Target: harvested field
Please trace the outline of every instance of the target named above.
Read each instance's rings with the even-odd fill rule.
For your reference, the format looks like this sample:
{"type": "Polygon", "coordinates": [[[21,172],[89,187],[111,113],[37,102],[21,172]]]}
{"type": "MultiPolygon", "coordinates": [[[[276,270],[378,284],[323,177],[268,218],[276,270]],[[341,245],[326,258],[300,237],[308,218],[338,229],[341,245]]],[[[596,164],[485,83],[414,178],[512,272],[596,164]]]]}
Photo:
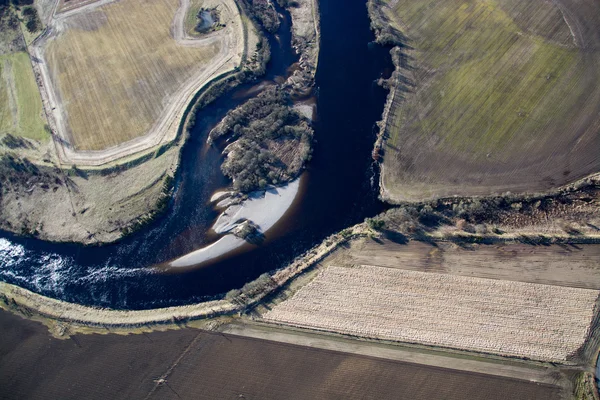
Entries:
{"type": "Polygon", "coordinates": [[[485,278],[600,290],[600,245],[563,245],[535,246],[523,244],[471,245],[461,247],[454,244],[441,242],[434,245],[422,242],[412,241],[407,244],[400,244],[387,240],[378,242],[367,239],[352,241],[349,246],[340,249],[322,261],[323,265],[349,266],[356,265],[371,265],[375,266],[485,278]]]}
{"type": "Polygon", "coordinates": [[[46,120],[43,112],[40,94],[34,77],[29,57],[27,53],[23,51],[0,56],[0,135],[6,133],[36,140],[47,140],[49,135],[44,128],[46,120]]]}
{"type": "Polygon", "coordinates": [[[267,400],[272,399],[429,399],[434,398],[457,399],[560,399],[562,393],[558,387],[519,380],[386,360],[228,335],[203,332],[191,328],[140,335],[77,335],[68,340],[51,339],[41,325],[0,311],[0,385],[3,399],[25,398],[32,399],[130,399],[134,398],[161,399],[230,399],[239,398],[267,400]],[[163,378],[165,383],[160,385],[158,378],[163,378]]]}
{"type": "Polygon", "coordinates": [[[391,108],[385,122],[386,137],[382,189],[391,201],[414,201],[456,195],[466,196],[499,193],[545,191],[598,171],[600,164],[599,150],[600,104],[600,36],[597,28],[600,23],[600,5],[592,0],[581,2],[569,0],[549,1],[484,0],[420,1],[398,0],[379,5],[389,23],[406,35],[401,66],[390,98],[391,108]]]}
{"type": "Polygon", "coordinates": [[[241,21],[234,3],[227,1],[222,3],[223,8],[231,9],[227,23],[230,28],[202,40],[188,40],[182,38],[181,23],[175,23],[179,0],[121,0],[66,16],[57,23],[59,34],[46,42],[43,54],[47,61],[51,80],[58,100],[65,112],[56,118],[59,129],[63,128],[74,150],[103,150],[145,135],[165,135],[173,124],[177,128],[179,121],[175,120],[189,102],[193,93],[212,77],[239,65],[244,41],[241,32],[241,21]]]}
{"type": "Polygon", "coordinates": [[[278,305],[264,315],[265,320],[296,326],[360,336],[453,348],[542,360],[565,361],[584,344],[594,312],[594,307],[600,291],[555,286],[412,271],[361,265],[353,268],[329,266],[310,283],[300,290],[290,299],[278,305]]]}

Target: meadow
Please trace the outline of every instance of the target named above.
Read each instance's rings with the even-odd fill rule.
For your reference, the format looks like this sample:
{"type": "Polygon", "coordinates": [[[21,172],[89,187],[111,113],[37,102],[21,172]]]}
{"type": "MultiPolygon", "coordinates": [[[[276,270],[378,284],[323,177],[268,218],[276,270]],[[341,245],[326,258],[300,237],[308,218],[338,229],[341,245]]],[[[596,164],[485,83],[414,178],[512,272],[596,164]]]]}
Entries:
{"type": "Polygon", "coordinates": [[[544,191],[594,172],[600,167],[598,153],[600,138],[598,134],[600,93],[596,83],[600,78],[599,55],[596,49],[597,35],[591,31],[597,22],[596,6],[579,7],[566,0],[556,4],[542,1],[519,2],[514,0],[420,1],[399,0],[381,5],[387,18],[404,36],[400,68],[392,79],[395,89],[385,127],[387,139],[385,147],[383,185],[390,201],[419,200],[456,195],[486,195],[511,191],[544,191]]]}
{"type": "Polygon", "coordinates": [[[33,74],[29,57],[27,53],[22,51],[8,54],[0,55],[0,134],[9,134],[39,141],[44,141],[48,139],[49,135],[45,128],[45,119],[38,87],[33,74]]]}

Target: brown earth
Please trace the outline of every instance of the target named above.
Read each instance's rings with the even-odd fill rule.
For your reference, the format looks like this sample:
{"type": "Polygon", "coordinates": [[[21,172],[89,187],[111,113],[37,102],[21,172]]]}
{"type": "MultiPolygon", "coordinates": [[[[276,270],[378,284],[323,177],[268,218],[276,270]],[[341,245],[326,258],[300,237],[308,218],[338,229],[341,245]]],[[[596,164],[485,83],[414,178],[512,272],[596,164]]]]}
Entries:
{"type": "Polygon", "coordinates": [[[474,244],[461,246],[451,243],[439,243],[431,244],[412,240],[407,244],[399,244],[386,239],[376,241],[366,238],[350,242],[346,248],[342,247],[321,262],[322,265],[337,265],[341,266],[360,265],[371,265],[375,266],[485,278],[593,289],[600,289],[600,245],[563,245],[535,246],[523,244],[498,244],[492,245],[474,244]]]}
{"type": "Polygon", "coordinates": [[[25,398],[32,399],[50,398],[71,399],[130,399],[134,398],[187,399],[416,399],[560,399],[562,392],[558,387],[513,379],[412,364],[222,334],[206,332],[190,328],[142,335],[75,335],[69,340],[60,340],[49,337],[43,326],[0,310],[0,397],[7,399],[25,398]]]}
{"type": "MultiPolygon", "coordinates": [[[[468,25],[449,34],[435,36],[445,38],[439,49],[417,48],[420,36],[435,24],[428,20],[427,14],[433,14],[432,8],[423,13],[420,21],[403,21],[395,18],[404,5],[394,1],[383,1],[390,17],[389,23],[406,35],[406,45],[398,88],[391,97],[391,111],[384,116],[385,134],[389,138],[385,146],[384,166],[381,180],[383,197],[392,202],[417,201],[450,196],[478,196],[504,193],[543,192],[598,171],[600,167],[600,143],[598,111],[600,107],[600,91],[596,90],[600,60],[600,32],[597,28],[600,20],[600,4],[595,1],[562,0],[551,2],[518,2],[502,0],[493,2],[465,2],[465,8],[474,7],[475,3],[505,9],[520,30],[519,37],[535,34],[563,50],[574,45],[578,69],[574,82],[554,104],[548,104],[548,97],[532,106],[531,115],[518,110],[501,110],[491,107],[489,124],[467,124],[465,120],[485,119],[482,111],[499,97],[505,105],[519,100],[519,96],[502,96],[503,86],[498,86],[493,72],[482,74],[492,95],[477,98],[471,103],[461,100],[448,106],[448,88],[454,86],[461,96],[468,92],[476,77],[462,77],[446,87],[439,83],[452,74],[464,60],[461,49],[450,49],[453,44],[475,28],[468,25]],[[504,118],[493,121],[505,111],[520,116],[521,120],[507,128],[502,126],[504,118]],[[457,123],[468,127],[453,136],[447,133],[456,129],[457,123]],[[539,17],[548,19],[543,25],[528,21],[539,17]],[[456,107],[445,117],[440,117],[445,111],[445,107],[456,107]],[[566,31],[572,34],[571,44],[567,45],[566,31]],[[506,135],[495,132],[506,128],[506,135]]],[[[465,9],[457,9],[445,26],[458,26],[463,22],[465,9]]],[[[505,34],[488,48],[468,49],[476,55],[482,55],[509,39],[505,34]]],[[[518,79],[518,68],[509,62],[505,69],[513,82],[518,79]]],[[[530,82],[525,79],[521,84],[524,94],[530,82]]],[[[514,64],[524,57],[511,57],[514,64]]],[[[551,81],[554,75],[548,74],[544,79],[551,81]]],[[[446,2],[435,9],[446,7],[446,2]]]]}

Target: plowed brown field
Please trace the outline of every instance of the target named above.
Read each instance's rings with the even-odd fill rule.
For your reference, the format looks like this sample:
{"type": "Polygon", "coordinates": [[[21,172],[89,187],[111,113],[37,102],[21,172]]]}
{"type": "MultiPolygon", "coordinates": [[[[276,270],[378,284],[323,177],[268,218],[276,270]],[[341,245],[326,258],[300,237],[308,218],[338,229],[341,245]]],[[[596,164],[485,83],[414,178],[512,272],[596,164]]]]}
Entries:
{"type": "Polygon", "coordinates": [[[461,399],[560,399],[561,390],[553,386],[481,374],[463,372],[259,340],[187,329],[130,336],[108,335],[78,335],[69,340],[58,340],[49,337],[41,325],[0,311],[0,399],[57,399],[241,399],[404,399],[461,399]],[[158,378],[164,378],[163,384],[158,383],[158,378]]]}

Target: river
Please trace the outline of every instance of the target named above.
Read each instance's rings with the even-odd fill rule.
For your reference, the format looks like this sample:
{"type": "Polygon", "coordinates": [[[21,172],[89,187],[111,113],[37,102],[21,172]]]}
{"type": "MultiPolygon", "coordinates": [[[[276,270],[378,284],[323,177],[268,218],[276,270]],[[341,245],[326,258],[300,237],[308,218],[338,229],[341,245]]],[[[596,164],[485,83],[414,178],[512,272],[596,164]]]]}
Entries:
{"type": "Polygon", "coordinates": [[[82,304],[120,309],[144,309],[191,303],[212,298],[255,278],[261,274],[284,266],[297,256],[333,233],[377,214],[386,208],[378,199],[378,172],[370,157],[376,134],[376,121],[381,118],[386,92],[374,83],[383,74],[391,73],[392,65],[387,49],[375,44],[364,1],[320,0],[321,38],[319,63],[316,78],[317,117],[314,122],[315,140],[313,157],[301,179],[299,195],[282,220],[267,232],[265,242],[258,246],[248,245],[200,268],[166,272],[156,266],[191,252],[214,241],[216,237],[206,233],[219,214],[209,204],[210,195],[230,184],[220,171],[220,149],[206,145],[207,133],[227,112],[255,94],[254,86],[284,76],[296,59],[290,48],[289,15],[284,22],[277,38],[271,37],[272,57],[266,75],[261,81],[240,86],[199,112],[189,139],[183,147],[180,168],[176,177],[176,190],[166,215],[141,231],[117,243],[98,247],[89,247],[73,244],[56,244],[29,238],[21,238],[6,232],[0,232],[0,279],[51,297],[82,304]]]}

